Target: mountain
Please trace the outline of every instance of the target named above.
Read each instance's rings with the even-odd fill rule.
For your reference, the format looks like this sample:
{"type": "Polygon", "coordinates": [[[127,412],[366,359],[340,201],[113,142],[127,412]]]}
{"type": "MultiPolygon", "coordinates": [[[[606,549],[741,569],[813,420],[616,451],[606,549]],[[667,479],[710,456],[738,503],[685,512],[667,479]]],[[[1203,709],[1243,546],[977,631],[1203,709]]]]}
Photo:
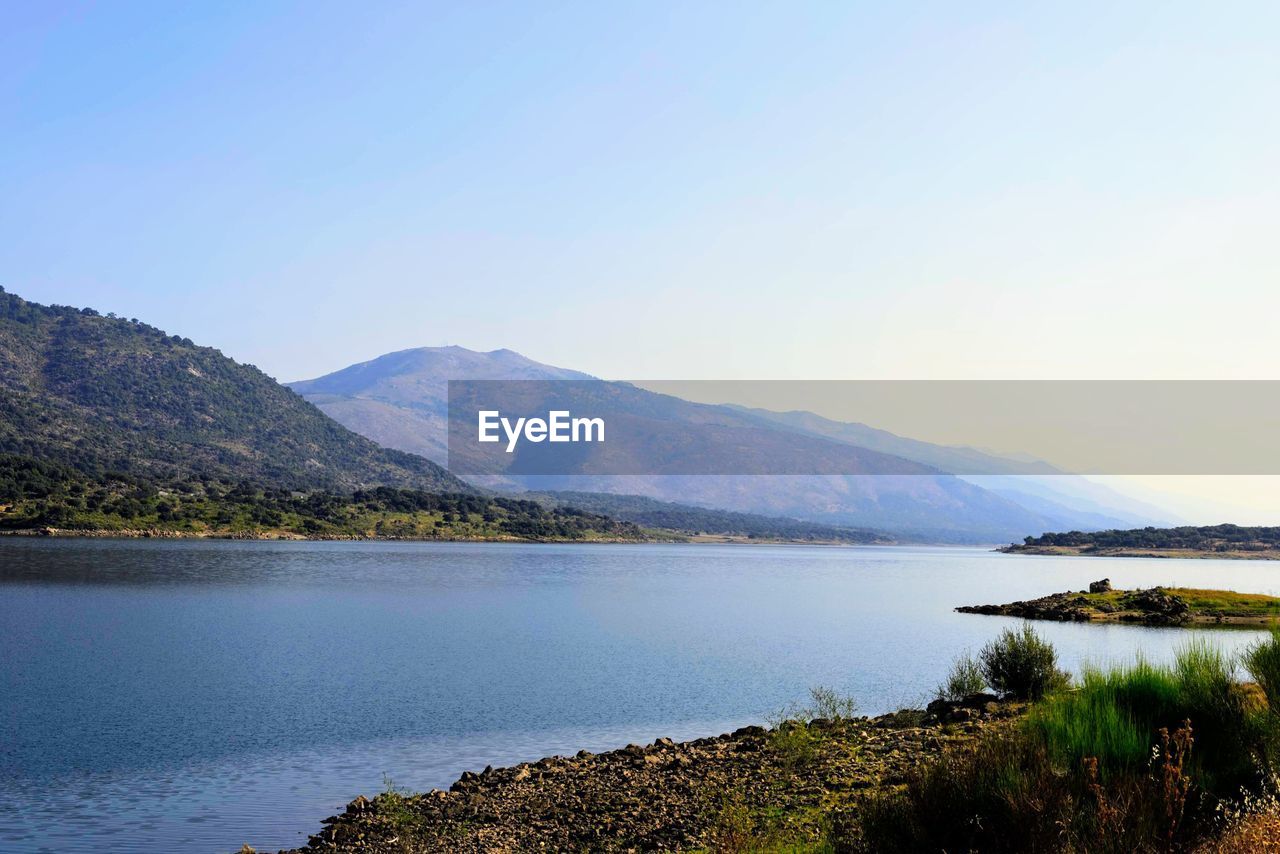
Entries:
{"type": "Polygon", "coordinates": [[[939,445],[901,436],[862,424],[836,421],[805,411],[776,412],[756,408],[732,407],[769,423],[806,434],[826,437],[916,461],[962,477],[966,481],[993,492],[1043,516],[1058,527],[1106,528],[1121,525],[1165,525],[1174,521],[1169,513],[1144,502],[1138,501],[1080,476],[1068,474],[1043,461],[1000,456],[969,447],[939,445]]]}
{"type": "Polygon", "coordinates": [[[426,458],[385,448],[346,428],[253,366],[239,364],[216,350],[141,323],[83,309],[35,304],[0,290],[0,452],[68,466],[91,476],[114,472],[157,480],[197,477],[233,482],[247,480],[284,488],[344,491],[381,485],[456,493],[472,489],[426,458]]]}
{"type": "Polygon", "coordinates": [[[1175,515],[1164,509],[1124,494],[1103,484],[1076,475],[964,475],[963,479],[1052,517],[1077,519],[1074,524],[1058,524],[1056,529],[1075,528],[1100,529],[1118,527],[1143,527],[1147,526],[1170,527],[1183,523],[1175,515]]]}
{"type": "Polygon", "coordinates": [[[447,383],[449,379],[555,380],[594,379],[585,373],[543,365],[507,349],[480,353],[456,346],[437,348],[420,348],[394,352],[309,381],[294,382],[287,385],[341,423],[384,446],[417,454],[444,463],[447,452],[447,383]]]}
{"type": "Polygon", "coordinates": [[[586,491],[636,495],[701,507],[726,509],[749,514],[798,519],[825,525],[879,530],[901,540],[958,543],[1000,543],[1000,531],[1042,531],[1048,520],[996,494],[945,474],[932,475],[709,475],[528,476],[517,479],[527,489],[557,493],[586,491]]]}
{"type": "MultiPolygon", "coordinates": [[[[947,471],[1006,471],[1012,474],[1053,471],[1047,464],[992,457],[978,450],[949,448],[904,438],[874,428],[831,421],[809,413],[772,413],[729,406],[695,404],[622,384],[610,384],[610,393],[623,400],[626,416],[734,430],[773,458],[807,454],[814,459],[843,461],[840,471],[887,472],[873,476],[823,475],[714,476],[700,475],[530,475],[485,478],[485,484],[548,491],[608,492],[756,514],[796,518],[827,525],[873,528],[931,540],[985,542],[1067,527],[1111,527],[1123,522],[1120,514],[1073,509],[1070,497],[1056,503],[1050,496],[1019,497],[1017,490],[1004,488],[1001,493],[954,476],[947,471]]],[[[447,382],[451,379],[590,379],[587,374],[541,364],[509,350],[477,352],[458,347],[401,350],[319,378],[289,385],[345,426],[393,447],[420,452],[440,462],[446,458],[447,382]]]]}
{"type": "Polygon", "coordinates": [[[955,475],[978,474],[1006,474],[1010,475],[1061,474],[1045,462],[1016,460],[965,447],[939,445],[896,435],[891,432],[854,422],[841,422],[806,411],[775,412],[763,409],[731,405],[725,405],[766,422],[797,432],[834,439],[838,441],[916,461],[955,475]]]}

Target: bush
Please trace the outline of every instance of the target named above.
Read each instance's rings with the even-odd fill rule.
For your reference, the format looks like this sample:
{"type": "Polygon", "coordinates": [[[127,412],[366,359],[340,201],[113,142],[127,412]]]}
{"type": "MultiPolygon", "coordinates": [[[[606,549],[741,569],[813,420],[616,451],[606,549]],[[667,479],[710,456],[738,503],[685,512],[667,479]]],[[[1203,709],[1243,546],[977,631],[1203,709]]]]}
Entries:
{"type": "Polygon", "coordinates": [[[809,764],[817,757],[820,735],[806,723],[798,720],[784,720],[771,730],[768,739],[769,749],[774,752],[783,767],[792,770],[809,764]]]}
{"type": "MultiPolygon", "coordinates": [[[[1280,767],[1280,714],[1264,704],[1260,696],[1280,686],[1280,634],[1251,647],[1243,662],[1262,688],[1236,681],[1231,659],[1201,639],[1179,649],[1172,664],[1154,665],[1140,658],[1130,666],[1085,669],[1078,690],[1053,692],[1032,707],[1022,725],[990,730],[976,742],[950,751],[910,773],[904,790],[872,798],[855,829],[838,847],[869,851],[1067,851],[1166,852],[1191,850],[1211,833],[1222,831],[1222,817],[1233,815],[1233,804],[1248,804],[1267,794],[1267,815],[1274,815],[1266,769],[1280,767]]],[[[1031,680],[1009,678],[1009,674],[1057,672],[1050,647],[1025,628],[1020,632],[1007,632],[984,649],[979,661],[1000,689],[1014,695],[1031,680]]],[[[1275,822],[1248,823],[1259,810],[1250,809],[1214,852],[1269,833],[1275,822]]]]}
{"type": "Polygon", "coordinates": [[[770,724],[769,745],[780,758],[784,767],[792,768],[810,763],[816,756],[819,743],[822,738],[820,731],[810,726],[810,722],[819,718],[834,721],[845,721],[857,716],[857,702],[851,697],[839,694],[836,690],[821,686],[810,688],[811,706],[792,705],[785,707],[766,721],[770,724]]]}
{"type": "Polygon", "coordinates": [[[810,689],[812,705],[806,712],[808,719],[822,718],[830,720],[841,721],[853,718],[857,715],[858,707],[853,697],[839,694],[836,690],[822,686],[817,686],[810,689]]]}
{"type": "Polygon", "coordinates": [[[963,700],[965,697],[986,691],[987,685],[982,666],[967,652],[956,659],[946,681],[937,688],[936,695],[938,699],[953,701],[963,700]]]}
{"type": "Polygon", "coordinates": [[[1248,648],[1241,658],[1245,668],[1264,693],[1271,711],[1280,713],[1280,628],[1273,627],[1269,638],[1258,642],[1248,648]]]}
{"type": "Polygon", "coordinates": [[[998,638],[984,646],[979,655],[983,675],[987,684],[1005,696],[1023,700],[1036,700],[1069,684],[1069,676],[1057,668],[1057,653],[1052,645],[1040,637],[1029,624],[1024,623],[1019,630],[1005,629],[998,638]]]}

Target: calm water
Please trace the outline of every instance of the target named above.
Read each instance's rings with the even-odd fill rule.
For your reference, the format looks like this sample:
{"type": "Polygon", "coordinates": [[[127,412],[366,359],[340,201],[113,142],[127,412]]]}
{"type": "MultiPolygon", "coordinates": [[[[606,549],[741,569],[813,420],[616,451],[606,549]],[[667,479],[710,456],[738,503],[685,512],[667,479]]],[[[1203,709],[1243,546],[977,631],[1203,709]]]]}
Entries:
{"type": "MultiPolygon", "coordinates": [[[[952,613],[954,605],[1009,600],[1080,587],[1102,575],[1125,587],[1163,583],[1280,593],[1280,563],[1064,558],[1000,555],[977,549],[695,546],[194,542],[0,540],[0,785],[16,805],[0,824],[0,851],[233,851],[246,841],[261,850],[296,845],[355,794],[381,791],[385,776],[414,789],[448,786],[464,770],[671,736],[692,738],[759,721],[820,683],[854,694],[869,715],[923,701],[960,650],[977,647],[1012,620],[952,613]]],[[[1160,659],[1188,635],[1184,630],[1040,623],[1070,665],[1131,657],[1139,648],[1160,659]]],[[[1215,631],[1211,635],[1230,649],[1254,639],[1254,631],[1215,631]]]]}

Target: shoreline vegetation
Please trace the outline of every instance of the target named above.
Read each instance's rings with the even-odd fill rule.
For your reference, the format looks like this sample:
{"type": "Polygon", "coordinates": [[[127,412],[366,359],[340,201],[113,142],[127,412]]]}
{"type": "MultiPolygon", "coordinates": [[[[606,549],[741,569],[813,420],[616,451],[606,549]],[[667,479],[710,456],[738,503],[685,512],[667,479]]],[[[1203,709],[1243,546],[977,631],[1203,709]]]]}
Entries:
{"type": "Polygon", "coordinates": [[[634,524],[565,506],[548,506],[535,501],[473,493],[439,493],[385,486],[339,494],[325,491],[306,492],[194,477],[160,483],[118,472],[88,478],[65,466],[0,454],[0,533],[121,537],[277,539],[351,539],[637,541],[654,538],[634,524]]]}
{"type": "Polygon", "coordinates": [[[1071,555],[1109,557],[1280,560],[1280,527],[1251,527],[1223,524],[1214,526],[1162,528],[1149,527],[1140,529],[1083,532],[1047,533],[1037,537],[1027,536],[1023,543],[1004,546],[997,550],[1004,553],[1041,555],[1071,555]]]}
{"type": "Polygon", "coordinates": [[[766,544],[888,544],[894,540],[877,532],[657,502],[635,496],[556,495],[537,493],[510,496],[469,492],[440,492],[382,486],[340,493],[323,490],[298,490],[196,475],[160,481],[116,471],[89,475],[67,465],[0,453],[0,535],[283,540],[393,540],[463,542],[525,542],[616,543],[691,542],[766,544]]]}
{"type": "Polygon", "coordinates": [[[914,763],[941,756],[944,748],[971,742],[989,728],[1008,725],[1020,711],[1017,704],[996,703],[993,698],[967,706],[962,719],[948,720],[913,709],[871,718],[823,718],[741,728],[727,734],[681,742],[664,738],[598,754],[586,752],[464,774],[449,789],[412,794],[387,781],[385,791],[372,798],[357,796],[341,814],[323,820],[323,829],[290,853],[424,851],[479,852],[540,850],[749,851],[821,851],[831,814],[852,815],[857,803],[908,778],[914,763]]]}
{"type": "Polygon", "coordinates": [[[1054,648],[1025,625],[1001,633],[974,655],[961,655],[928,707],[860,718],[852,700],[825,689],[813,689],[813,706],[781,712],[767,727],[749,726],[721,736],[676,743],[664,738],[596,755],[586,752],[464,774],[446,791],[409,793],[388,780],[381,794],[357,797],[291,854],[549,850],[745,852],[802,854],[951,851],[1144,852],[1274,852],[1280,818],[1280,631],[1252,645],[1237,661],[1207,643],[1190,642],[1165,666],[1142,660],[1105,669],[1087,668],[1075,678],[1059,669],[1054,648]]]}
{"type": "Polygon", "coordinates": [[[1280,597],[1223,590],[1169,587],[1129,590],[1112,589],[1109,578],[1091,583],[1088,590],[1061,592],[1035,599],[998,605],[957,606],[956,612],[1049,621],[1138,623],[1153,626],[1215,625],[1270,625],[1280,623],[1280,597]]]}

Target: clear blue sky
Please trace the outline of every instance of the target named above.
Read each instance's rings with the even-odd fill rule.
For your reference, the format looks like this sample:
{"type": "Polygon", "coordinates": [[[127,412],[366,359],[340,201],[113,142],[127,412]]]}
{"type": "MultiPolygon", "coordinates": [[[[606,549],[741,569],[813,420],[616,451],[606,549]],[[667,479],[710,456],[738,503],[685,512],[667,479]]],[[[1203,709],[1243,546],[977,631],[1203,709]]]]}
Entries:
{"type": "Polygon", "coordinates": [[[453,3],[114,3],[3,2],[0,11],[0,285],[31,299],[109,309],[213,345],[286,381],[312,376],[398,348],[454,343],[480,349],[510,347],[542,360],[611,377],[1276,377],[1280,304],[1280,118],[1280,3],[453,3]]]}

